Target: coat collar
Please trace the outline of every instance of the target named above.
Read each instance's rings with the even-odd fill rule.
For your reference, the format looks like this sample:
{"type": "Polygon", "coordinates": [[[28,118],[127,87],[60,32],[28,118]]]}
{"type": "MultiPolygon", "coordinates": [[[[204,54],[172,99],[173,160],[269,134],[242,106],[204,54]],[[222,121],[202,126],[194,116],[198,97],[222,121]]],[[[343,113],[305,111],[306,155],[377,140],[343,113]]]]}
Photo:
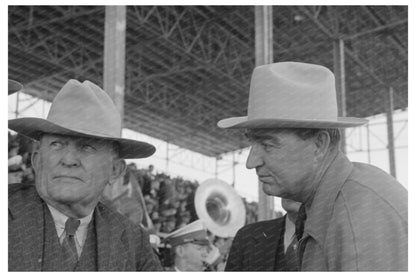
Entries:
{"type": "Polygon", "coordinates": [[[14,184],[16,187],[9,187],[9,200],[8,204],[10,221],[9,219],[9,247],[15,247],[14,250],[17,251],[19,257],[22,257],[19,267],[32,271],[41,271],[44,237],[44,202],[38,195],[34,187],[24,186],[20,184],[14,184]],[[14,245],[10,245],[10,243],[18,243],[23,247],[17,247],[14,245]]]}
{"type": "Polygon", "coordinates": [[[322,245],[325,237],[331,215],[332,215],[335,200],[338,194],[346,180],[351,173],[353,168],[352,164],[342,152],[338,152],[331,164],[325,172],[315,193],[310,207],[307,206],[306,210],[307,218],[305,224],[304,236],[308,234],[318,241],[318,243],[322,245]]]}
{"type": "Polygon", "coordinates": [[[276,260],[275,260],[278,250],[279,241],[284,233],[285,226],[285,222],[286,214],[285,216],[269,221],[263,223],[268,224],[263,228],[256,230],[253,236],[255,242],[253,252],[252,250],[253,255],[260,255],[250,260],[252,261],[261,261],[261,263],[256,264],[255,268],[259,271],[273,271],[274,269],[276,260]],[[265,257],[265,252],[267,254],[265,257]]]}
{"type": "Polygon", "coordinates": [[[112,212],[102,204],[100,202],[95,209],[94,218],[96,225],[97,251],[98,267],[98,271],[108,271],[121,270],[124,268],[123,263],[129,259],[124,248],[125,244],[121,239],[123,235],[124,229],[121,225],[121,223],[116,217],[111,215],[112,212]]]}

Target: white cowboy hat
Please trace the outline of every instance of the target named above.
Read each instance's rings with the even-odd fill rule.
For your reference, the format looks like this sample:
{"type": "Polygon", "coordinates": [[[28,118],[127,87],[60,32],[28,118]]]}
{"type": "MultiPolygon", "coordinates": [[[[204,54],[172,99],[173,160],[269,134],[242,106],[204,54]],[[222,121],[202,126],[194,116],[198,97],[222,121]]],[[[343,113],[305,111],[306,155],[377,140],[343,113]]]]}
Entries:
{"type": "Polygon", "coordinates": [[[227,118],[219,121],[218,126],[222,128],[338,128],[358,126],[367,123],[369,120],[351,117],[338,117],[337,103],[336,98],[335,79],[333,73],[328,69],[319,65],[295,62],[280,62],[256,67],[253,72],[251,81],[248,105],[248,111],[247,116],[227,118]]]}
{"type": "Polygon", "coordinates": [[[142,158],[150,156],[156,151],[153,145],[140,141],[121,138],[121,120],[120,115],[113,102],[106,92],[96,85],[89,81],[85,81],[81,83],[76,80],[69,80],[58,93],[54,99],[46,119],[29,117],[9,120],[9,128],[17,132],[36,140],[39,140],[43,133],[57,134],[86,137],[93,137],[117,142],[120,147],[119,152],[121,158],[142,158]]]}
{"type": "Polygon", "coordinates": [[[23,85],[16,81],[9,79],[8,80],[8,95],[12,94],[19,91],[23,88],[23,85]]]}

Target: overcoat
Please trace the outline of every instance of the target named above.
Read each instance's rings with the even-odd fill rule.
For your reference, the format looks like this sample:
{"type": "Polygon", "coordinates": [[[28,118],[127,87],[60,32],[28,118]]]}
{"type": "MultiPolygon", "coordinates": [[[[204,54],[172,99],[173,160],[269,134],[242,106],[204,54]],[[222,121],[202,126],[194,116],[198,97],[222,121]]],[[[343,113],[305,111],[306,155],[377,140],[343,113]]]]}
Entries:
{"type": "MultiPolygon", "coordinates": [[[[140,227],[133,224],[126,218],[120,214],[108,208],[99,202],[94,211],[93,220],[95,220],[97,245],[97,263],[98,271],[162,271],[161,264],[154,254],[151,247],[148,234],[140,227]]],[[[42,266],[44,239],[44,207],[45,203],[39,196],[34,186],[27,186],[20,184],[9,184],[8,235],[8,265],[9,271],[40,271],[42,266]]]]}
{"type": "Polygon", "coordinates": [[[406,271],[408,267],[408,197],[407,190],[390,175],[378,168],[371,165],[360,163],[351,163],[343,153],[338,153],[324,174],[317,188],[311,203],[306,205],[306,218],[303,236],[299,243],[299,254],[302,271],[406,271]]]}
{"type": "Polygon", "coordinates": [[[238,231],[233,241],[227,261],[225,271],[287,271],[284,250],[284,244],[285,220],[286,216],[275,219],[253,223],[245,226],[238,231]]]}

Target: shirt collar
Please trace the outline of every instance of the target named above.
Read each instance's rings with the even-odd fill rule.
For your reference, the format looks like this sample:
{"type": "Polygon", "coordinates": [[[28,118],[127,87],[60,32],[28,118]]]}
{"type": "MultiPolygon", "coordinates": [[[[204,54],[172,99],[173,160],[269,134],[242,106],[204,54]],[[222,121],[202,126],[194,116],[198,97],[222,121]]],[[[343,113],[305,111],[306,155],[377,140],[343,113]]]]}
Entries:
{"type": "MultiPolygon", "coordinates": [[[[58,236],[59,237],[61,237],[65,229],[65,223],[68,218],[68,216],[67,216],[56,209],[52,206],[48,204],[47,205],[53,218],[58,236]]],[[[93,212],[93,210],[90,214],[83,218],[79,219],[80,221],[80,225],[77,230],[75,234],[76,237],[81,246],[85,240],[87,233],[87,229],[90,222],[92,218],[93,212]]]]}
{"type": "Polygon", "coordinates": [[[284,241],[284,245],[285,253],[287,249],[295,235],[295,224],[291,221],[290,220],[288,215],[286,213],[285,220],[285,224],[284,241]]]}

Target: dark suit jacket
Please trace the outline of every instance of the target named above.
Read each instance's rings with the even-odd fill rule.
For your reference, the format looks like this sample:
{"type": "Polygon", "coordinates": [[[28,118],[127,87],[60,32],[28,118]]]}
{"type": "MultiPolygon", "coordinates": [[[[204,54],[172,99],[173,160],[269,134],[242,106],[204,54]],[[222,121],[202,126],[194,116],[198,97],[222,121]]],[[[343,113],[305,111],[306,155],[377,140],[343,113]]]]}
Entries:
{"type": "MultiPolygon", "coordinates": [[[[97,250],[97,265],[99,271],[161,271],[162,269],[159,261],[155,256],[150,245],[148,234],[141,228],[133,224],[120,214],[111,210],[105,206],[99,203],[94,211],[94,218],[96,226],[97,250]]],[[[44,233],[44,215],[43,211],[45,203],[38,195],[35,187],[18,184],[10,184],[9,191],[8,260],[9,271],[40,271],[43,257],[44,233]]]]}
{"type": "Polygon", "coordinates": [[[284,244],[285,220],[286,216],[272,220],[259,222],[247,225],[240,229],[237,233],[233,241],[225,269],[225,271],[286,271],[286,264],[284,252],[284,244]]]}

